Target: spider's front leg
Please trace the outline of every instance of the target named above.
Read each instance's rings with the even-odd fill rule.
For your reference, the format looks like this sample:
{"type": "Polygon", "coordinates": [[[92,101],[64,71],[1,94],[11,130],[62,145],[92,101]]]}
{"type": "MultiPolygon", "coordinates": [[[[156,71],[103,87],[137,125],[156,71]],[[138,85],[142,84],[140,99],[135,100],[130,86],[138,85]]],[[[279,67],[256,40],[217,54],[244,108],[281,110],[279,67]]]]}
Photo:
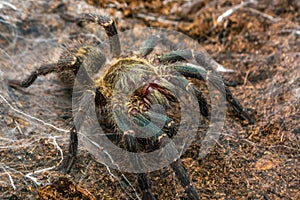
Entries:
{"type": "MultiPolygon", "coordinates": [[[[166,125],[169,129],[170,133],[168,134],[163,131],[158,127],[150,121],[142,114],[138,114],[134,116],[136,117],[139,122],[143,122],[143,123],[148,125],[146,126],[145,127],[146,131],[153,134],[155,133],[155,136],[151,139],[159,142],[160,146],[164,146],[165,148],[165,158],[162,158],[168,160],[172,163],[170,165],[177,177],[189,199],[194,200],[199,200],[200,198],[196,190],[192,184],[185,168],[182,164],[180,160],[180,158],[176,160],[170,160],[170,158],[172,158],[177,157],[179,153],[173,142],[169,137],[169,135],[172,136],[176,134],[175,128],[173,126],[175,125],[174,121],[170,118],[164,115],[164,119],[166,123],[166,125]],[[168,145],[168,148],[165,147],[168,145]]],[[[153,116],[155,115],[158,116],[162,114],[152,112],[151,115],[153,116]]],[[[146,112],[145,115],[150,114],[149,112],[146,112]]]]}
{"type": "MultiPolygon", "coordinates": [[[[137,141],[135,137],[135,132],[132,128],[129,121],[128,120],[125,113],[121,111],[115,111],[114,113],[116,122],[119,126],[119,129],[123,132],[127,151],[133,152],[137,152],[137,141]]],[[[152,193],[150,185],[150,182],[145,173],[139,173],[138,176],[138,180],[139,186],[142,191],[143,195],[142,199],[145,200],[154,200],[156,199],[152,193]]],[[[133,161],[132,159],[133,164],[135,167],[139,167],[141,165],[142,161],[136,156],[133,161]]]]}

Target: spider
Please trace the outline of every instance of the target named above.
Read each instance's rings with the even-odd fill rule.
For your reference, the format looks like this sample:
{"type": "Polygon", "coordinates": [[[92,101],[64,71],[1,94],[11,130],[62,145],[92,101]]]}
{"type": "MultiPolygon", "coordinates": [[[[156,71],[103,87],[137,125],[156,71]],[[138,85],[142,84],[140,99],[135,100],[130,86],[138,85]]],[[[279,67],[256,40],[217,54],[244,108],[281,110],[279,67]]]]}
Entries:
{"type": "MultiPolygon", "coordinates": [[[[105,123],[108,127],[112,128],[121,139],[116,142],[124,141],[123,148],[130,152],[138,152],[142,149],[152,149],[166,145],[169,141],[177,133],[176,120],[166,114],[155,113],[150,108],[155,103],[159,103],[166,107],[171,108],[177,101],[173,91],[168,87],[174,83],[173,79],[177,79],[177,83],[182,81],[176,74],[169,75],[167,70],[173,70],[188,80],[188,89],[185,85],[185,90],[192,90],[198,100],[201,115],[207,118],[209,117],[209,106],[200,89],[190,82],[191,78],[205,83],[209,83],[219,90],[223,87],[224,89],[223,93],[227,101],[234,111],[241,119],[246,120],[250,124],[254,123],[254,119],[241,105],[234,97],[226,84],[225,85],[217,78],[218,74],[212,67],[205,53],[186,49],[175,49],[171,52],[162,54],[150,60],[148,57],[160,41],[166,44],[171,42],[166,38],[159,35],[154,35],[148,38],[140,49],[139,55],[125,56],[122,57],[120,40],[119,39],[115,21],[111,18],[106,16],[87,13],[75,17],[68,15],[62,15],[64,19],[81,24],[87,22],[91,22],[99,25],[103,27],[109,39],[110,52],[113,56],[114,62],[110,63],[102,75],[93,80],[89,74],[103,68],[106,62],[106,57],[102,51],[101,45],[82,45],[69,49],[61,55],[60,59],[56,63],[45,64],[36,69],[24,81],[8,79],[8,85],[14,88],[28,88],[40,75],[46,75],[53,72],[58,73],[63,81],[71,80],[71,84],[75,82],[74,77],[79,74],[79,68],[81,71],[79,81],[83,88],[91,96],[84,96],[83,98],[92,98],[100,114],[105,116],[99,123],[105,123]],[[127,119],[134,119],[137,124],[149,123],[150,115],[159,119],[167,119],[167,123],[161,128],[152,123],[152,130],[146,130],[155,132],[154,136],[150,138],[142,139],[135,137],[136,131],[133,127],[132,123],[127,119]],[[121,90],[116,92],[117,94],[131,87],[130,83],[153,76],[164,81],[163,84],[155,79],[142,85],[134,91],[130,98],[124,101],[121,96],[113,95],[113,90],[121,90]],[[125,76],[126,72],[134,68],[135,73],[125,76]],[[197,63],[192,65],[188,63],[188,59],[192,59],[197,63]],[[203,66],[199,69],[196,65],[203,66]],[[104,106],[107,111],[102,111],[104,106]],[[166,71],[162,75],[160,71],[166,71]],[[115,89],[118,84],[119,89],[115,89]]],[[[201,199],[190,180],[187,171],[179,158],[172,161],[170,165],[177,177],[189,199],[201,199]]],[[[74,126],[70,131],[70,135],[69,152],[62,167],[63,171],[67,173],[70,171],[76,157],[78,144],[78,127],[74,126]]],[[[156,199],[151,190],[150,182],[146,173],[137,173],[138,183],[144,199],[156,199]]],[[[83,103],[87,101],[80,101],[79,106],[81,111],[87,110],[89,105],[83,103]]],[[[78,121],[84,121],[83,118],[78,121]]]]}

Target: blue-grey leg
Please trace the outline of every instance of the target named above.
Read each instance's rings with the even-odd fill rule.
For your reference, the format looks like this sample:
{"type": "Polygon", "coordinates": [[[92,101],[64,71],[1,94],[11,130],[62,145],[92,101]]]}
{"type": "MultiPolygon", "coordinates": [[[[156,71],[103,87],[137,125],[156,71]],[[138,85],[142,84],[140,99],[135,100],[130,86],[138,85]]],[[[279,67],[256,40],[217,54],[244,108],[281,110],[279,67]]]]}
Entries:
{"type": "Polygon", "coordinates": [[[224,84],[217,74],[213,71],[207,70],[189,65],[176,65],[176,64],[172,66],[172,68],[182,74],[183,76],[197,79],[209,83],[221,92],[223,91],[223,87],[225,91],[226,98],[230,105],[241,119],[247,120],[249,124],[253,124],[255,121],[253,117],[249,114],[247,110],[245,110],[242,106],[233,96],[231,92],[228,87],[224,84]]]}
{"type": "MultiPolygon", "coordinates": [[[[130,124],[130,123],[126,117],[126,114],[122,111],[114,111],[114,113],[115,119],[119,127],[119,128],[123,133],[126,146],[126,150],[132,152],[138,152],[137,141],[135,137],[135,132],[132,128],[130,124]]],[[[156,199],[152,193],[151,189],[150,182],[145,173],[139,173],[138,176],[138,180],[139,186],[142,191],[143,195],[143,200],[154,200],[156,199]]],[[[135,160],[133,160],[133,164],[135,167],[139,167],[141,160],[139,160],[137,156],[135,160]]]]}
{"type": "MultiPolygon", "coordinates": [[[[179,159],[172,162],[171,166],[175,173],[178,179],[185,191],[185,192],[189,198],[190,199],[195,200],[199,200],[200,198],[196,190],[192,184],[185,168],[181,163],[180,159],[179,159]]],[[[168,135],[158,127],[150,121],[143,115],[142,114],[138,114],[134,116],[143,123],[148,124],[145,128],[151,133],[156,133],[155,137],[156,141],[157,139],[162,147],[166,145],[170,142],[172,142],[168,135]],[[150,123],[152,125],[150,126],[149,126],[150,123]]],[[[171,145],[170,144],[171,148],[168,148],[167,152],[168,156],[172,157],[174,156],[172,155],[177,153],[177,149],[171,147],[173,146],[171,145]]],[[[167,126],[173,126],[172,119],[166,116],[165,118],[167,123],[167,126]]],[[[158,117],[163,117],[159,115],[161,114],[151,113],[152,116],[156,115],[158,117]]],[[[177,133],[172,133],[169,135],[174,135],[177,133]]],[[[174,130],[176,129],[172,129],[170,130],[174,130]]]]}

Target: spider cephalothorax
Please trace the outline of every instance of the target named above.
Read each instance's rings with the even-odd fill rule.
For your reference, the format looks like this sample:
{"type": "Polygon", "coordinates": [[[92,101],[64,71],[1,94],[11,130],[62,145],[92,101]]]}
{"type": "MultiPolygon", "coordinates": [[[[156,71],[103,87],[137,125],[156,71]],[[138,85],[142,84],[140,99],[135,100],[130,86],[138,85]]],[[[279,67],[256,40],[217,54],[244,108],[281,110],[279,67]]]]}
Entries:
{"type": "MultiPolygon", "coordinates": [[[[154,35],[149,37],[140,49],[139,55],[121,56],[121,47],[114,21],[108,17],[90,14],[84,14],[76,18],[66,15],[62,16],[67,20],[80,23],[85,22],[92,22],[98,24],[104,28],[109,38],[110,50],[114,61],[106,63],[107,59],[101,45],[83,45],[66,51],[56,63],[43,65],[32,73],[25,81],[9,80],[9,85],[16,88],[30,86],[38,76],[54,72],[59,74],[63,82],[74,83],[76,77],[77,84],[80,88],[78,96],[79,102],[76,107],[80,112],[88,110],[91,102],[87,100],[92,98],[97,110],[99,124],[112,128],[116,135],[120,136],[116,143],[123,142],[122,148],[130,152],[150,151],[167,144],[177,132],[177,119],[172,114],[153,110],[152,106],[158,104],[173,111],[184,108],[175,108],[181,96],[177,91],[193,92],[197,100],[200,113],[205,117],[209,118],[209,106],[201,91],[189,79],[193,79],[211,84],[216,89],[222,91],[227,101],[237,115],[252,124],[255,120],[243,108],[233,96],[227,86],[220,80],[218,75],[213,69],[206,53],[185,49],[175,49],[171,52],[158,55],[150,56],[158,43],[171,44],[169,40],[160,35],[154,35]],[[139,131],[155,133],[150,137],[137,136],[139,131]],[[135,124],[143,125],[147,124],[152,126],[144,126],[146,130],[136,129],[135,124]],[[164,121],[161,127],[150,120],[164,121]],[[196,61],[190,64],[188,60],[196,61]],[[103,72],[98,74],[99,70],[103,72]]],[[[186,171],[179,159],[173,159],[170,165],[174,171],[190,200],[191,199],[199,199],[198,193],[191,183],[186,171]]],[[[77,130],[81,127],[75,126],[70,131],[69,153],[63,168],[66,173],[70,170],[77,152],[77,130]]],[[[143,199],[156,199],[151,191],[149,181],[145,173],[138,173],[138,182],[143,194],[143,199]]],[[[82,123],[85,119],[79,114],[76,118],[77,125],[82,123]]],[[[132,162],[138,165],[139,159],[132,162]]],[[[172,154],[172,148],[168,151],[172,154]]]]}

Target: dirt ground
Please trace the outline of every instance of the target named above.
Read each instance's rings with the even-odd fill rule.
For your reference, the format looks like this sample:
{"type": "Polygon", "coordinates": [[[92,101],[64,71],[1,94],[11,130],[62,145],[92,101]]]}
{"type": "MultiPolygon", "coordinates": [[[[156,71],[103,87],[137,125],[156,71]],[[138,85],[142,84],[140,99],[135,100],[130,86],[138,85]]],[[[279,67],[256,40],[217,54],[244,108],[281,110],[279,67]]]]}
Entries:
{"type": "MultiPolygon", "coordinates": [[[[153,26],[182,32],[200,43],[217,62],[234,72],[222,72],[224,79],[233,85],[229,88],[243,106],[252,111],[256,121],[253,125],[242,124],[227,116],[221,137],[211,152],[204,158],[198,158],[201,142],[196,142],[183,154],[182,159],[195,188],[202,199],[300,199],[300,49],[300,0],[264,0],[260,1],[222,0],[217,1],[199,0],[192,1],[154,0],[145,1],[129,0],[103,0],[29,1],[19,2],[12,0],[0,3],[0,98],[0,199],[139,199],[141,195],[135,175],[119,172],[95,161],[82,145],[75,165],[69,174],[65,175],[57,170],[68,147],[68,130],[72,125],[70,99],[64,87],[60,84],[55,75],[40,78],[29,88],[20,91],[7,87],[6,78],[24,78],[33,69],[42,64],[57,60],[62,50],[87,37],[105,37],[103,29],[93,24],[86,25],[84,29],[61,18],[59,14],[63,9],[73,14],[88,12],[106,14],[115,18],[120,31],[141,27],[153,26]]],[[[170,167],[159,170],[149,173],[153,192],[158,199],[188,199],[170,167]]]]}

